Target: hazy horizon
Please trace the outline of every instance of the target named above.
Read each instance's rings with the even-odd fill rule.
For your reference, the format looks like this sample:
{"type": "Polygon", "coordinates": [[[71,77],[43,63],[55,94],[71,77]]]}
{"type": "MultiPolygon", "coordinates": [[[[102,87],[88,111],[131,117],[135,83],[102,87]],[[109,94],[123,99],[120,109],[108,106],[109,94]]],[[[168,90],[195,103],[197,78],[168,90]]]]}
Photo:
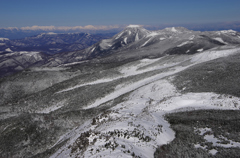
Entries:
{"type": "Polygon", "coordinates": [[[1,21],[0,28],[7,28],[11,27],[24,28],[32,28],[32,26],[37,26],[72,27],[80,26],[84,29],[90,26],[102,26],[109,28],[123,26],[130,24],[138,24],[148,26],[172,26],[181,24],[187,26],[212,24],[213,25],[221,23],[226,25],[238,23],[238,27],[240,27],[239,23],[240,11],[239,12],[240,1],[236,0],[216,0],[208,1],[204,0],[200,1],[193,1],[189,0],[181,1],[174,0],[170,1],[158,0],[133,0],[129,1],[125,0],[120,1],[100,0],[87,0],[89,1],[82,0],[76,1],[54,0],[43,0],[39,1],[25,0],[1,0],[0,21],[1,21]]]}

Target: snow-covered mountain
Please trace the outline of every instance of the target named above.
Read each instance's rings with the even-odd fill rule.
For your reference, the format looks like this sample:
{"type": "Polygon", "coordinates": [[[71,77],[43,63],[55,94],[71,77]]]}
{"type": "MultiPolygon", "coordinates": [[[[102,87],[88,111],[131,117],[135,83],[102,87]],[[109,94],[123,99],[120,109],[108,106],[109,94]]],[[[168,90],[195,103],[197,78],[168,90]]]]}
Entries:
{"type": "Polygon", "coordinates": [[[38,64],[42,65],[47,58],[47,57],[48,56],[43,53],[37,52],[21,51],[19,52],[14,52],[4,53],[0,53],[0,71],[1,69],[0,75],[1,77],[9,75],[20,71],[25,70],[33,65],[38,64]]]}
{"type": "Polygon", "coordinates": [[[149,31],[139,26],[131,25],[110,39],[104,39],[84,50],[51,56],[36,64],[25,71],[0,79],[0,110],[0,153],[1,157],[66,157],[174,157],[182,157],[186,155],[190,157],[223,157],[229,154],[236,158],[239,154],[240,141],[238,136],[240,131],[239,126],[240,92],[239,81],[240,75],[239,71],[240,63],[240,33],[231,30],[212,32],[197,32],[178,27],[155,31],[149,31]]]}
{"type": "Polygon", "coordinates": [[[144,58],[147,56],[150,57],[158,57],[163,56],[167,54],[192,54],[196,53],[213,48],[224,45],[234,45],[240,43],[240,33],[232,30],[211,32],[206,32],[192,31],[182,27],[177,27],[167,28],[162,30],[156,31],[149,31],[137,25],[130,25],[121,32],[109,39],[104,39],[88,48],[84,50],[69,53],[65,54],[59,54],[54,57],[57,61],[51,60],[46,66],[56,66],[60,64],[64,64],[86,60],[100,58],[104,58],[108,61],[112,61],[133,60],[144,58]],[[148,52],[146,55],[146,51],[148,52]]]}

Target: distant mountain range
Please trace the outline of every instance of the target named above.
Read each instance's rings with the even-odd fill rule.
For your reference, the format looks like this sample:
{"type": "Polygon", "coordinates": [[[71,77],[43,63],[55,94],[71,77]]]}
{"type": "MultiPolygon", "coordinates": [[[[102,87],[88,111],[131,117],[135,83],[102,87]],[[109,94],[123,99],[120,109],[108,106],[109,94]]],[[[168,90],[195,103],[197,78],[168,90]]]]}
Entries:
{"type": "Polygon", "coordinates": [[[112,36],[112,34],[97,34],[79,33],[75,33],[59,34],[51,32],[47,33],[43,33],[35,36],[27,37],[20,39],[11,40],[7,38],[0,38],[0,52],[4,52],[23,51],[36,51],[43,52],[47,54],[53,54],[61,52],[66,52],[84,49],[99,41],[99,40],[108,38],[112,36]]]}
{"type": "Polygon", "coordinates": [[[99,34],[115,34],[121,31],[123,28],[121,27],[109,29],[101,28],[95,28],[94,26],[90,26],[89,29],[85,28],[86,29],[72,28],[71,26],[70,30],[68,27],[62,27],[59,29],[52,26],[45,26],[47,27],[41,26],[37,27],[37,28],[33,26],[33,27],[18,28],[12,27],[14,28],[0,28],[0,37],[3,38],[7,38],[11,40],[20,39],[27,37],[35,36],[40,34],[52,32],[59,34],[66,34],[70,33],[71,34],[76,33],[80,33],[99,34]]]}

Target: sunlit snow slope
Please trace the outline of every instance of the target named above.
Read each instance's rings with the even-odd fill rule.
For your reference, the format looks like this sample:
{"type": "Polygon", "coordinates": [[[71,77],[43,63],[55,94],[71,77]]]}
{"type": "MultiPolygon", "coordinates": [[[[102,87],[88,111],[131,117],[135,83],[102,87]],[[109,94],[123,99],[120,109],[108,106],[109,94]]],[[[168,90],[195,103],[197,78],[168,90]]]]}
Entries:
{"type": "Polygon", "coordinates": [[[204,62],[231,55],[240,53],[239,47],[226,50],[213,50],[205,51],[199,54],[183,56],[168,56],[157,59],[147,59],[121,66],[117,69],[122,73],[120,75],[112,78],[104,78],[63,90],[57,93],[68,92],[82,86],[98,84],[133,76],[153,71],[157,71],[157,73],[148,77],[144,77],[137,81],[129,83],[124,82],[116,86],[114,91],[97,100],[82,108],[88,109],[113,103],[113,100],[124,95],[123,101],[103,113],[102,113],[75,129],[71,131],[59,140],[60,142],[66,139],[70,139],[67,144],[58,150],[52,157],[68,157],[72,156],[87,157],[132,157],[133,155],[143,157],[153,157],[156,147],[163,144],[166,144],[174,139],[174,133],[169,127],[168,122],[164,120],[164,114],[171,112],[198,109],[240,109],[240,99],[236,97],[230,97],[214,93],[193,93],[181,94],[170,81],[175,74],[195,65],[204,62]]]}

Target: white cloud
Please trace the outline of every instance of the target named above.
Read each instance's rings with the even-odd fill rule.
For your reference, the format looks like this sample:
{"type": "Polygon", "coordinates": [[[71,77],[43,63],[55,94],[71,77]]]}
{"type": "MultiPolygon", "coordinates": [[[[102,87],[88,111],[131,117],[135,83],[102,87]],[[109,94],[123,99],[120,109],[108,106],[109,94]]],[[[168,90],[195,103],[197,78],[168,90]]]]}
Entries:
{"type": "Polygon", "coordinates": [[[111,29],[122,28],[122,27],[118,25],[104,26],[95,26],[91,25],[83,26],[75,26],[71,27],[67,26],[57,26],[59,27],[53,26],[40,26],[34,25],[36,26],[32,26],[22,27],[19,29],[24,30],[42,30],[47,31],[62,30],[66,30],[64,31],[69,30],[107,30],[111,29]]]}
{"type": "Polygon", "coordinates": [[[46,30],[51,31],[49,30],[54,30],[57,28],[54,26],[38,26],[37,25],[33,26],[29,27],[30,26],[24,27],[19,28],[22,30],[46,30]]]}

